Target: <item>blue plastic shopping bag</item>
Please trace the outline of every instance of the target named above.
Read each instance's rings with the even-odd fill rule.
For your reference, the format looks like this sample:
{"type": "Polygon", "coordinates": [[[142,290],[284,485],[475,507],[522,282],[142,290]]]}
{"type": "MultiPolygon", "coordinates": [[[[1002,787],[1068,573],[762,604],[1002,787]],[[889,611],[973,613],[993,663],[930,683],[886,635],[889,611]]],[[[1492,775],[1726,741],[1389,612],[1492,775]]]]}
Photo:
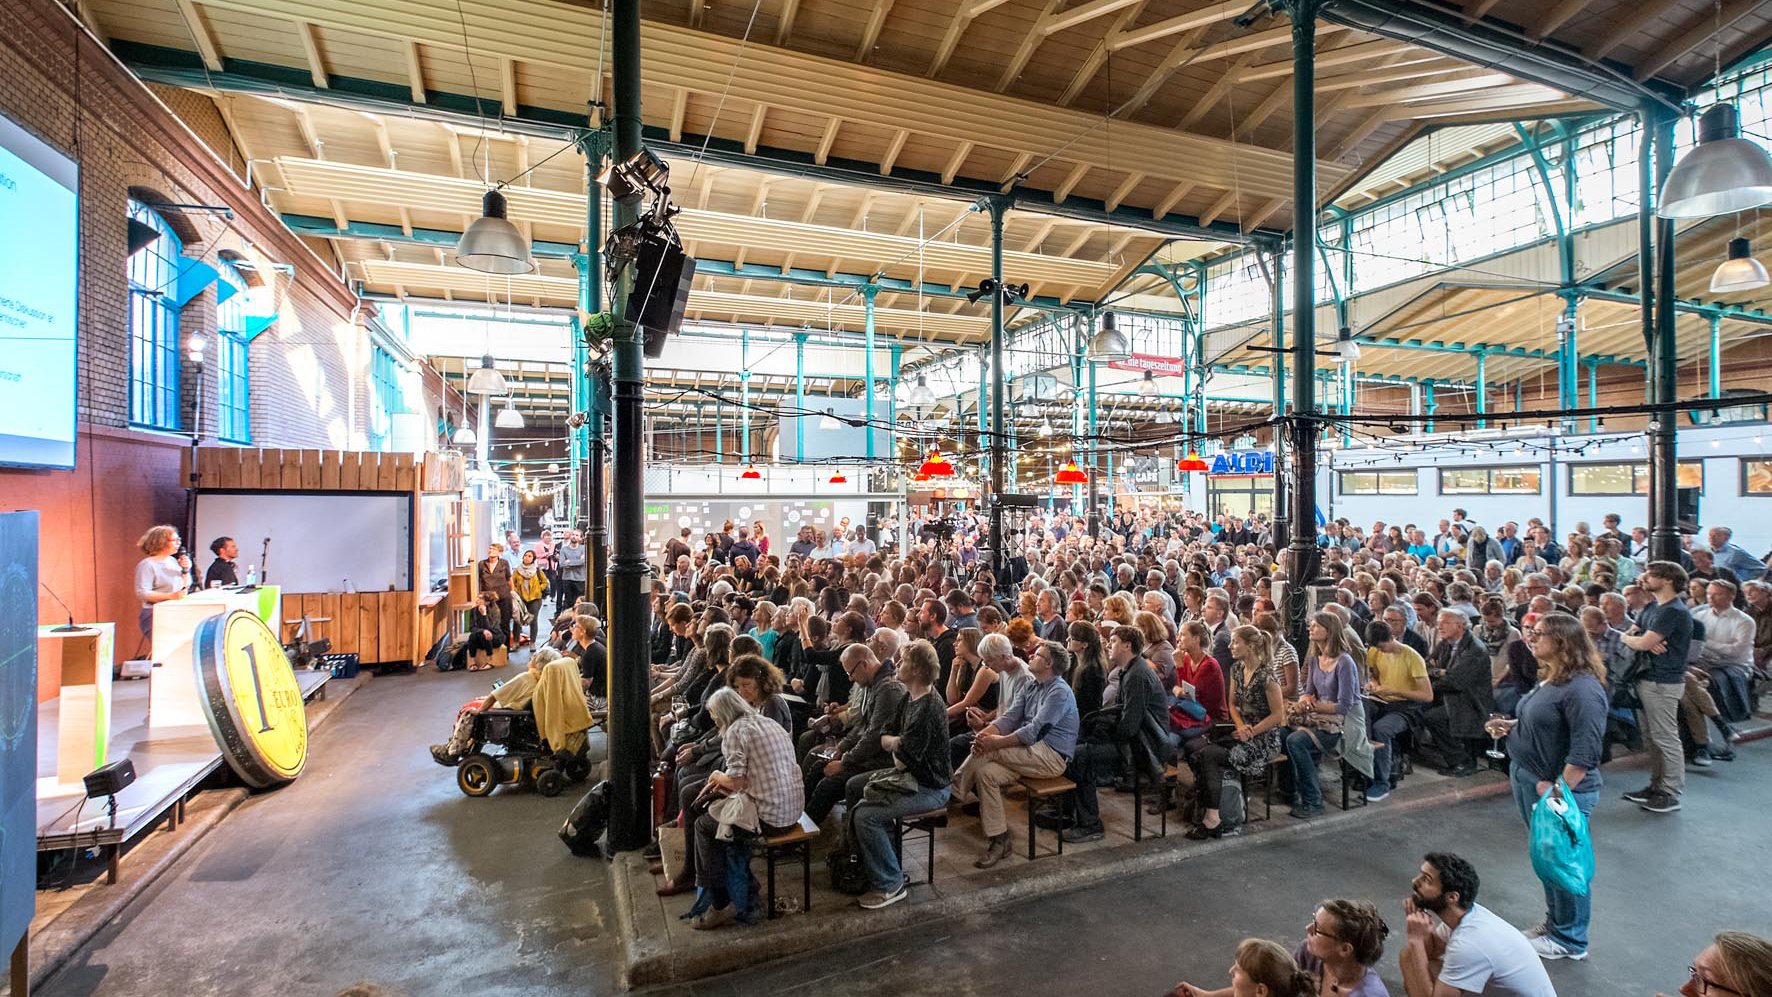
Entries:
{"type": "Polygon", "coordinates": [[[1555,796],[1549,788],[1542,794],[1532,810],[1531,821],[1531,857],[1534,870],[1542,881],[1553,884],[1574,895],[1587,896],[1594,871],[1594,858],[1586,817],[1576,805],[1568,785],[1560,777],[1554,787],[1560,794],[1555,796]]]}

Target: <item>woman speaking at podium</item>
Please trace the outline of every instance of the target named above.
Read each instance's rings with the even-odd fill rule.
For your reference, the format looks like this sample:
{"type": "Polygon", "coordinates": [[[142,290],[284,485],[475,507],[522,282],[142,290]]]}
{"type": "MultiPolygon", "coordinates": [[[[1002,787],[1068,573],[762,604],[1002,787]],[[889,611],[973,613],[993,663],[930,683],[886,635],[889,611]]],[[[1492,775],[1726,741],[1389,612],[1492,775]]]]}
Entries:
{"type": "Polygon", "coordinates": [[[139,618],[140,629],[144,637],[151,638],[154,603],[181,598],[191,586],[190,557],[179,552],[180,538],[176,529],[168,524],[150,527],[137,544],[145,556],[137,565],[135,571],[135,590],[142,603],[139,618]]]}

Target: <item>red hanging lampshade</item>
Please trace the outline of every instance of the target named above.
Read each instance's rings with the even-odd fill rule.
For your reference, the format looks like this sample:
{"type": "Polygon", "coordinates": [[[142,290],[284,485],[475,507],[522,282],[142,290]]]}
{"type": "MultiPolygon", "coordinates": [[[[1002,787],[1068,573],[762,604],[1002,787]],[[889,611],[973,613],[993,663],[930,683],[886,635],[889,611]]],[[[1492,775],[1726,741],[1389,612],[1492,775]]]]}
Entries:
{"type": "Polygon", "coordinates": [[[840,469],[833,474],[829,480],[829,484],[845,484],[849,481],[840,469]]]}
{"type": "Polygon", "coordinates": [[[919,475],[930,478],[955,476],[956,471],[953,465],[942,455],[938,449],[932,449],[928,458],[923,462],[918,471],[919,475]]]}
{"type": "Polygon", "coordinates": [[[740,475],[740,479],[745,480],[760,480],[762,476],[758,470],[754,466],[750,466],[740,475]]]}
{"type": "Polygon", "coordinates": [[[1055,482],[1060,485],[1086,484],[1088,480],[1087,475],[1079,469],[1077,463],[1073,460],[1065,464],[1057,473],[1055,477],[1055,482]]]}
{"type": "Polygon", "coordinates": [[[913,482],[926,482],[930,480],[930,476],[920,472],[912,477],[913,482]]]}
{"type": "Polygon", "coordinates": [[[1179,471],[1196,471],[1203,472],[1209,470],[1209,466],[1196,451],[1189,451],[1186,457],[1176,466],[1179,471]]]}

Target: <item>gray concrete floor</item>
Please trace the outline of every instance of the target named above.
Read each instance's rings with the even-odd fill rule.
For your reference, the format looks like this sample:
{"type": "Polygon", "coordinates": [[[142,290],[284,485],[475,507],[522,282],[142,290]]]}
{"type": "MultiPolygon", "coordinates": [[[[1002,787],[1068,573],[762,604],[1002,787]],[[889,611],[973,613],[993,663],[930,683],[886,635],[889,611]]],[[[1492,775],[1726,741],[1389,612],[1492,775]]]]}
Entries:
{"type": "MultiPolygon", "coordinates": [[[[457,673],[376,679],[350,699],[315,743],[308,770],[295,785],[244,804],[44,989],[43,995],[330,995],[359,979],[414,996],[610,993],[615,972],[606,866],[569,856],[553,835],[571,800],[503,790],[486,800],[467,800],[426,754],[460,704],[485,689],[487,675],[457,673]]],[[[1484,877],[1480,900],[1516,924],[1537,923],[1543,901],[1525,853],[1525,832],[1509,800],[1497,798],[1214,855],[1131,880],[1111,881],[982,916],[839,945],[823,953],[676,989],[694,995],[1102,994],[1158,995],[1180,979],[1218,987],[1237,939],[1257,934],[1295,943],[1315,901],[1348,894],[1378,901],[1401,938],[1401,901],[1422,851],[1447,848],[1469,856],[1484,877]]],[[[1599,865],[1592,961],[1551,967],[1564,997],[1670,994],[1711,932],[1730,926],[1772,934],[1772,904],[1765,889],[1772,860],[1763,802],[1772,791],[1772,741],[1739,746],[1740,761],[1691,773],[1684,812],[1657,818],[1617,799],[1644,781],[1634,766],[1614,767],[1595,818],[1599,865]]],[[[1395,993],[1401,993],[1392,946],[1380,968],[1395,993]]]]}

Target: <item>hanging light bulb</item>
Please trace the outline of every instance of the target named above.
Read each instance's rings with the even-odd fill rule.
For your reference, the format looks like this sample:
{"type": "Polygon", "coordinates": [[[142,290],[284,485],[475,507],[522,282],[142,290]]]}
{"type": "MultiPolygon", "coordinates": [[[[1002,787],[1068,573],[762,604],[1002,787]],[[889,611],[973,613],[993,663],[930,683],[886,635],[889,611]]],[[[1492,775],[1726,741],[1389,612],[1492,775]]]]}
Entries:
{"type": "Polygon", "coordinates": [[[514,408],[514,397],[506,395],[506,405],[495,415],[494,426],[501,429],[520,429],[525,427],[525,419],[520,412],[514,408]]]}
{"type": "Polygon", "coordinates": [[[1701,218],[1754,208],[1772,202],[1772,157],[1758,144],[1740,136],[1739,113],[1734,105],[1719,102],[1706,109],[1699,119],[1698,144],[1677,162],[1661,187],[1656,213],[1663,218],[1701,218]]]}
{"type": "Polygon", "coordinates": [[[456,260],[461,266],[481,272],[504,275],[529,274],[536,268],[529,243],[507,218],[506,199],[494,188],[483,195],[483,215],[471,223],[459,239],[456,249],[456,260]]]}
{"type": "Polygon", "coordinates": [[[502,375],[494,366],[493,358],[489,353],[482,356],[481,366],[473,371],[467,383],[466,389],[468,393],[482,395],[503,395],[508,393],[508,386],[502,375]]]}
{"type": "Polygon", "coordinates": [[[1343,363],[1352,363],[1359,359],[1361,352],[1358,343],[1354,340],[1351,328],[1344,326],[1338,330],[1336,346],[1336,354],[1343,363]]]}
{"type": "Polygon", "coordinates": [[[1152,371],[1146,370],[1143,375],[1138,391],[1140,396],[1146,398],[1155,398],[1158,393],[1157,385],[1152,371]]]}
{"type": "Polygon", "coordinates": [[[1750,242],[1743,236],[1731,240],[1728,246],[1728,258],[1714,273],[1708,288],[1714,293],[1731,293],[1756,289],[1768,286],[1769,280],[1765,267],[1752,257],[1750,242]]]}
{"type": "Polygon", "coordinates": [[[1105,311],[1101,316],[1100,328],[1091,339],[1087,352],[1087,359],[1094,362],[1105,363],[1126,361],[1131,358],[1130,344],[1126,336],[1118,331],[1115,313],[1105,311]]]}
{"type": "Polygon", "coordinates": [[[1051,437],[1054,431],[1050,421],[1043,417],[1037,434],[1042,438],[1051,437]]]}

